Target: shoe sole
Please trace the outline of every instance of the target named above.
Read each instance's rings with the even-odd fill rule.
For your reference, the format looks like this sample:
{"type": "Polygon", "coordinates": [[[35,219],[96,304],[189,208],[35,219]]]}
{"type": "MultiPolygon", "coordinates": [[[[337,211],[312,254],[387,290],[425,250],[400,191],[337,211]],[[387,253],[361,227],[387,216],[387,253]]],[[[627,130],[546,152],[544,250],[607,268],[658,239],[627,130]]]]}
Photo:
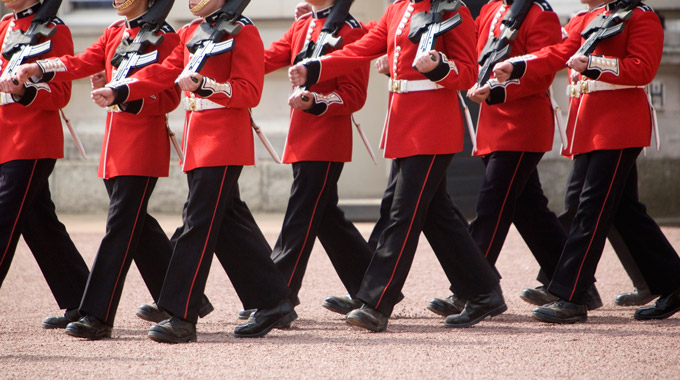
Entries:
{"type": "Polygon", "coordinates": [[[171,317],[167,312],[165,316],[161,316],[155,317],[148,313],[138,310],[135,313],[138,318],[150,322],[158,323],[171,317]]]}
{"type": "Polygon", "coordinates": [[[466,323],[462,324],[451,324],[445,323],[444,327],[451,328],[465,328],[470,327],[480,322],[487,317],[491,318],[501,314],[509,309],[505,303],[504,304],[484,314],[476,319],[466,323]]]}
{"type": "Polygon", "coordinates": [[[556,296],[554,300],[546,302],[547,303],[540,303],[543,301],[538,301],[537,299],[530,297],[527,296],[521,293],[519,297],[524,301],[530,304],[538,306],[542,306],[544,305],[558,300],[558,298],[556,296]]]}
{"type": "Polygon", "coordinates": [[[294,310],[293,312],[287,315],[277,322],[274,328],[281,330],[283,330],[290,329],[293,321],[295,321],[298,317],[297,313],[294,310]]]}
{"type": "Polygon", "coordinates": [[[195,334],[188,337],[181,338],[181,339],[174,336],[169,335],[159,331],[150,330],[147,335],[151,340],[161,343],[170,343],[174,344],[179,343],[184,343],[195,342],[197,341],[197,337],[195,334]]]}
{"type": "Polygon", "coordinates": [[[105,334],[96,336],[84,333],[82,331],[75,329],[71,329],[67,327],[65,330],[65,333],[70,336],[78,338],[83,338],[89,340],[98,340],[106,338],[111,338],[111,331],[109,331],[105,334]]]}
{"type": "Polygon", "coordinates": [[[427,309],[435,314],[445,317],[452,315],[459,314],[462,312],[462,308],[461,310],[453,311],[450,309],[446,309],[438,305],[431,303],[427,305],[427,309]]]}
{"type": "Polygon", "coordinates": [[[565,319],[556,318],[555,316],[534,311],[532,314],[532,318],[543,322],[561,324],[573,324],[587,321],[587,316],[582,316],[565,319]]]}
{"type": "Polygon", "coordinates": [[[238,338],[257,338],[262,337],[269,333],[273,329],[280,325],[290,324],[293,320],[297,319],[297,313],[293,310],[292,312],[284,316],[278,320],[273,322],[273,323],[260,332],[256,334],[241,334],[234,332],[234,336],[238,338]]]}
{"type": "Polygon", "coordinates": [[[69,323],[63,324],[52,324],[43,322],[42,324],[42,328],[45,329],[65,329],[68,324],[69,323]]]}
{"type": "Polygon", "coordinates": [[[601,299],[596,299],[598,300],[593,300],[587,303],[586,306],[587,310],[590,311],[595,310],[603,306],[603,303],[601,299]]]}
{"type": "Polygon", "coordinates": [[[632,301],[623,301],[615,300],[615,305],[620,306],[641,306],[645,305],[649,303],[653,300],[659,296],[651,296],[643,299],[636,300],[632,301]]]}
{"type": "Polygon", "coordinates": [[[381,332],[386,330],[386,326],[384,327],[375,327],[374,325],[370,324],[367,323],[362,320],[351,318],[347,318],[346,321],[349,324],[353,326],[361,328],[374,332],[381,332]]]}
{"type": "Polygon", "coordinates": [[[209,314],[214,311],[214,307],[212,304],[208,303],[207,303],[199,309],[198,315],[200,318],[204,318],[205,317],[209,314]]]}

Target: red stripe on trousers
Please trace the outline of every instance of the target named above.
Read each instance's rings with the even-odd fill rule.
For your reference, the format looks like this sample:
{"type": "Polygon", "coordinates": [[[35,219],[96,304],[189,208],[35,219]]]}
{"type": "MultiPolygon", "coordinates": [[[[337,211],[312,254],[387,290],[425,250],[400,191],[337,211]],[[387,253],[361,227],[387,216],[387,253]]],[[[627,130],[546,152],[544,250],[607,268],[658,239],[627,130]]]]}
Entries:
{"type": "Polygon", "coordinates": [[[19,210],[18,212],[10,233],[7,245],[0,260],[0,265],[3,263],[7,253],[8,253],[14,233],[24,205],[32,180],[38,160],[35,160],[24,195],[23,195],[19,210]]]}
{"type": "Polygon", "coordinates": [[[511,189],[517,172],[520,166],[522,158],[523,158],[524,152],[522,152],[512,176],[511,180],[504,198],[498,217],[497,222],[495,226],[493,234],[484,256],[487,257],[493,244],[502,215],[511,189]]]}
{"type": "Polygon", "coordinates": [[[125,265],[125,262],[130,250],[130,248],[139,217],[144,201],[148,187],[149,181],[148,177],[145,187],[138,209],[133,225],[132,231],[128,242],[123,260],[116,279],[110,299],[105,318],[105,322],[109,319],[109,315],[111,306],[118,283],[119,283],[122,272],[125,265]]]}
{"type": "Polygon", "coordinates": [[[306,244],[312,225],[317,208],[321,197],[325,188],[330,169],[331,163],[329,162],[327,167],[327,171],[325,175],[323,184],[321,189],[318,195],[313,209],[312,214],[306,233],[302,246],[297,258],[292,272],[287,285],[290,287],[293,277],[295,273],[306,244]]]}
{"type": "Polygon", "coordinates": [[[436,156],[433,156],[432,160],[428,169],[420,192],[417,201],[406,235],[390,278],[379,298],[376,304],[376,308],[378,308],[382,300],[387,289],[391,283],[394,277],[397,268],[404,251],[407,242],[410,235],[411,229],[417,213],[421,198],[432,168],[436,156]]]}
{"type": "Polygon", "coordinates": [[[595,236],[606,204],[612,189],[620,163],[623,152],[624,151],[620,151],[619,159],[618,159],[614,173],[612,177],[608,191],[597,219],[596,225],[590,240],[587,248],[580,265],[572,291],[569,298],[570,302],[573,298],[585,261],[590,251],[591,246],[595,236]]]}
{"type": "Polygon", "coordinates": [[[201,264],[206,252],[208,242],[214,222],[215,217],[217,209],[219,205],[221,194],[228,169],[228,165],[224,171],[220,186],[216,203],[211,220],[209,228],[199,262],[190,287],[186,303],[185,311],[184,315],[184,319],[187,319],[189,303],[190,299],[197,276],[200,269],[201,264]]]}

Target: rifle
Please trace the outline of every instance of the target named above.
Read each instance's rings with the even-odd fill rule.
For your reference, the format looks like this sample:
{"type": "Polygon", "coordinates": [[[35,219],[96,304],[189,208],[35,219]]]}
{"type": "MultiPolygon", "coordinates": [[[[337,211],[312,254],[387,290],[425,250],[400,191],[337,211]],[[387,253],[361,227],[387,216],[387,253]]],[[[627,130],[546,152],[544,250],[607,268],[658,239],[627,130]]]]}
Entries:
{"type": "MultiPolygon", "coordinates": [[[[28,59],[36,57],[51,51],[51,41],[46,41],[37,45],[36,44],[40,38],[51,38],[56,32],[56,27],[50,27],[48,26],[56,16],[56,14],[61,4],[61,0],[45,0],[42,5],[36,13],[30,25],[25,33],[18,29],[11,32],[7,39],[6,47],[2,54],[9,62],[1,76],[11,76],[15,74],[18,67],[28,59]]],[[[15,85],[19,84],[16,80],[12,80],[15,85]]]]}
{"type": "Polygon", "coordinates": [[[461,0],[432,0],[429,12],[419,12],[412,17],[410,31],[408,37],[411,42],[418,43],[418,48],[412,66],[415,69],[415,62],[421,57],[428,54],[435,47],[436,37],[441,35],[459,25],[463,21],[459,13],[447,20],[443,20],[444,13],[458,10],[461,4],[461,0]]]}
{"type": "Polygon", "coordinates": [[[584,29],[581,35],[586,40],[575,54],[590,55],[601,41],[617,34],[623,30],[624,26],[623,22],[629,19],[632,15],[633,9],[641,3],[641,0],[618,0],[615,4],[613,9],[609,15],[600,14],[584,29]]]}
{"type": "Polygon", "coordinates": [[[509,43],[517,37],[520,26],[533,4],[533,0],[515,0],[500,24],[504,26],[499,37],[489,38],[480,55],[478,62],[481,66],[478,77],[478,86],[481,87],[487,83],[493,71],[492,71],[495,64],[504,60],[510,53],[512,48],[509,43]]]}
{"type": "Polygon", "coordinates": [[[209,57],[225,53],[233,49],[234,42],[233,38],[220,42],[226,33],[227,34],[234,36],[240,32],[242,25],[235,23],[251,0],[228,0],[219,12],[215,26],[211,26],[207,23],[203,22],[194,33],[191,39],[186,45],[188,50],[192,53],[192,57],[181,73],[179,77],[189,74],[201,72],[200,71],[209,57]]]}
{"type": "Polygon", "coordinates": [[[124,38],[116,50],[111,62],[112,65],[117,68],[116,72],[110,81],[116,83],[126,78],[132,69],[143,67],[157,61],[159,53],[155,50],[147,54],[143,54],[149,44],[156,46],[160,45],[164,39],[164,35],[156,35],[156,32],[163,26],[164,22],[172,7],[174,0],[156,0],[146,13],[140,17],[139,22],[141,26],[139,32],[131,42],[129,38],[124,38]]]}

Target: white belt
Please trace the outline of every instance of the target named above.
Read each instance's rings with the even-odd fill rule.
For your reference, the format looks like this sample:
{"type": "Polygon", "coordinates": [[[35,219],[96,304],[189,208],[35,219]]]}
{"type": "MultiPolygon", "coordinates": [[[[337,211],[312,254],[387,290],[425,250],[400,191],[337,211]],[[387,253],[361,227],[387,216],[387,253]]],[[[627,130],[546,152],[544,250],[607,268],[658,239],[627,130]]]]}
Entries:
{"type": "Polygon", "coordinates": [[[581,80],[575,84],[567,86],[567,94],[569,97],[573,97],[577,98],[584,94],[601,91],[607,91],[627,89],[636,88],[644,88],[645,86],[622,85],[609,83],[595,80],[581,80]]]}
{"type": "Polygon", "coordinates": [[[388,91],[395,93],[403,93],[423,91],[437,90],[445,87],[429,80],[394,80],[390,78],[388,84],[388,91]]]}
{"type": "Polygon", "coordinates": [[[212,101],[208,99],[203,98],[185,97],[183,100],[185,110],[192,111],[200,111],[214,109],[226,108],[226,106],[221,105],[212,101]]]}

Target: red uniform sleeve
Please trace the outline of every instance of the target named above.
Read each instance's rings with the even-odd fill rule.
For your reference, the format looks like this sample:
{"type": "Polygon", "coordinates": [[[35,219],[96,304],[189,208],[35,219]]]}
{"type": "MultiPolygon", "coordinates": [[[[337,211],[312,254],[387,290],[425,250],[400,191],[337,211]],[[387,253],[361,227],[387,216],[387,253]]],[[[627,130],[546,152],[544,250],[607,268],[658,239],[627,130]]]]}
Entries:
{"type": "Polygon", "coordinates": [[[233,108],[251,108],[257,106],[260,100],[264,81],[264,47],[258,31],[253,25],[245,25],[234,39],[234,47],[232,55],[230,77],[228,81],[233,92],[229,95],[220,91],[214,92],[208,97],[210,100],[222,105],[233,108]]]}
{"type": "MultiPolygon", "coordinates": [[[[47,83],[39,83],[28,87],[25,93],[18,102],[24,105],[29,105],[46,110],[58,110],[66,106],[70,100],[71,92],[71,81],[61,82],[48,81],[47,83]]],[[[68,55],[72,55],[74,51],[71,33],[68,27],[63,24],[56,25],[57,31],[51,39],[51,51],[35,59],[30,60],[26,62],[36,61],[38,59],[46,59],[68,55]]]]}
{"type": "Polygon", "coordinates": [[[277,41],[271,43],[269,47],[264,52],[265,74],[267,74],[278,69],[289,66],[291,61],[291,57],[295,54],[292,50],[292,40],[296,23],[294,23],[287,31],[282,38],[277,41]]]}
{"type": "MultiPolygon", "coordinates": [[[[651,10],[645,11],[640,8],[635,8],[633,16],[626,24],[628,38],[624,55],[618,56],[597,56],[597,49],[590,58],[590,62],[601,57],[610,59],[611,65],[604,70],[599,71],[598,76],[592,78],[614,84],[642,86],[649,84],[654,78],[660,62],[663,51],[663,30],[657,15],[651,10]]],[[[584,75],[590,76],[587,69],[584,75]]]]}
{"type": "Polygon", "coordinates": [[[65,67],[66,71],[59,71],[55,73],[54,81],[69,81],[86,77],[104,70],[106,65],[106,50],[107,42],[110,37],[110,30],[108,27],[94,44],[84,50],[83,52],[76,55],[63,55],[58,58],[65,67]]]}
{"type": "MultiPolygon", "coordinates": [[[[559,19],[554,12],[542,10],[540,6],[535,4],[520,28],[520,34],[515,41],[519,42],[523,42],[523,46],[513,46],[513,50],[515,50],[517,55],[537,51],[545,47],[560,43],[562,40],[561,28],[559,19]]],[[[539,75],[535,72],[530,72],[517,82],[511,81],[505,85],[505,101],[510,101],[539,93],[544,93],[550,86],[554,78],[554,73],[545,75],[539,75]]],[[[494,86],[492,83],[492,92],[494,86]]]]}
{"type": "MultiPolygon", "coordinates": [[[[477,59],[475,51],[476,38],[476,26],[468,8],[462,6],[458,12],[461,15],[462,21],[460,25],[438,37],[436,47],[440,52],[445,54],[450,64],[449,74],[436,82],[447,88],[459,90],[466,90],[473,86],[477,78],[478,72],[478,68],[477,59]],[[443,49],[439,47],[443,45],[443,49]]],[[[452,17],[456,14],[454,12],[448,16],[452,17]]]]}
{"type": "MultiPolygon", "coordinates": [[[[351,114],[361,109],[366,101],[370,64],[367,62],[360,67],[344,75],[339,76],[336,80],[337,88],[330,93],[322,93],[320,98],[317,94],[315,103],[325,105],[326,109],[323,114],[331,116],[351,114]],[[342,101],[335,101],[336,96],[342,101]]],[[[346,26],[348,33],[342,33],[344,39],[347,43],[351,43],[357,40],[363,36],[366,32],[361,28],[350,28],[346,26]]],[[[310,89],[314,91],[314,86],[310,89]]]]}

